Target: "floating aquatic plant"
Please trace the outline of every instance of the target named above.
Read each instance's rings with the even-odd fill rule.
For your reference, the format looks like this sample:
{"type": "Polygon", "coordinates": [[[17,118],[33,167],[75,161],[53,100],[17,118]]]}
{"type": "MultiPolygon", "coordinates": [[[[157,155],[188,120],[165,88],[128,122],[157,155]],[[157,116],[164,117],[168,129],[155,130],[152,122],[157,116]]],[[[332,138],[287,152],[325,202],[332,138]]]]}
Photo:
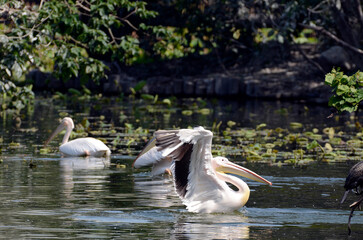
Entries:
{"type": "Polygon", "coordinates": [[[191,116],[193,113],[193,111],[189,110],[183,110],[182,113],[182,115],[191,116]]]}
{"type": "MultiPolygon", "coordinates": [[[[100,139],[110,147],[113,153],[134,156],[138,154],[147,141],[151,139],[154,131],[167,125],[169,129],[191,126],[196,126],[196,122],[213,131],[214,135],[213,141],[215,148],[212,154],[226,156],[241,161],[258,161],[280,166],[290,164],[302,166],[316,161],[333,162],[351,160],[360,160],[363,156],[363,129],[357,124],[355,119],[351,119],[341,126],[322,128],[296,122],[287,123],[285,127],[271,127],[264,123],[258,122],[254,125],[249,123],[248,127],[244,127],[244,123],[231,118],[225,114],[219,114],[218,109],[212,108],[209,102],[199,99],[194,99],[187,103],[178,104],[178,100],[172,98],[162,99],[155,95],[141,97],[141,94],[137,93],[138,97],[132,100],[127,108],[111,108],[112,116],[111,121],[109,115],[104,116],[105,112],[105,106],[114,100],[109,99],[95,102],[87,102],[78,114],[66,110],[68,106],[59,108],[59,118],[71,115],[77,119],[73,137],[90,136],[100,139]],[[101,114],[97,117],[88,117],[91,111],[101,114]],[[214,121],[211,125],[210,117],[214,117],[214,121]],[[202,125],[206,123],[211,126],[202,125]]],[[[55,147],[43,148],[35,145],[33,152],[41,154],[52,154],[57,153],[55,147]]],[[[21,145],[17,147],[4,142],[1,147],[3,152],[10,150],[14,152],[22,150],[28,146],[21,145]]],[[[256,113],[251,113],[251,123],[255,121],[256,113]]],[[[69,102],[71,97],[69,93],[65,95],[69,102]]],[[[19,142],[15,138],[13,142],[19,142]]]]}
{"type": "Polygon", "coordinates": [[[300,123],[296,122],[291,122],[290,125],[291,128],[294,129],[298,129],[303,127],[304,126],[300,123]]]}
{"type": "Polygon", "coordinates": [[[39,150],[39,154],[44,155],[48,154],[49,152],[49,148],[40,148],[39,150]]]}

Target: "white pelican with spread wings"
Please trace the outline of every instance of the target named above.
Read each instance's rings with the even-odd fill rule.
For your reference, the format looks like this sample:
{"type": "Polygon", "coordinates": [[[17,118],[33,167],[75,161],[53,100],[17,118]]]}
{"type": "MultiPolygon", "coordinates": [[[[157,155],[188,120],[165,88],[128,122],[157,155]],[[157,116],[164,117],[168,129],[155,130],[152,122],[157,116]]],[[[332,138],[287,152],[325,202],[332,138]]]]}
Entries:
{"type": "Polygon", "coordinates": [[[173,175],[175,189],[182,201],[190,212],[201,212],[205,213],[220,212],[228,212],[236,210],[245,205],[249,198],[250,190],[248,186],[244,181],[237,177],[226,173],[243,176],[259,182],[271,185],[272,183],[250,170],[233,163],[224,157],[213,157],[211,151],[213,133],[201,127],[197,127],[193,129],[167,130],[159,130],[154,133],[154,137],[136,159],[132,165],[136,168],[153,165],[153,174],[161,174],[166,168],[170,167],[173,175]],[[231,189],[226,183],[234,185],[238,190],[231,189]]]}

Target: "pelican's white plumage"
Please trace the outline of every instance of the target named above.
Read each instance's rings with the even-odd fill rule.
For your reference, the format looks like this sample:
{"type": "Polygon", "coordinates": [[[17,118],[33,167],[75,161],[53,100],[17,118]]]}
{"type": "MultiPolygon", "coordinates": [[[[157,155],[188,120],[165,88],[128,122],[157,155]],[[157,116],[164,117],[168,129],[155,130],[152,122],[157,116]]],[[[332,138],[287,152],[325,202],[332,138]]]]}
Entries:
{"type": "Polygon", "coordinates": [[[237,177],[225,174],[230,173],[243,176],[264,183],[271,185],[271,183],[252,171],[231,162],[226,158],[222,157],[217,157],[213,158],[211,151],[212,140],[213,136],[212,132],[201,127],[192,129],[170,130],[160,130],[155,132],[154,137],[136,159],[134,163],[135,168],[149,165],[153,165],[153,174],[162,172],[167,167],[171,167],[176,192],[187,207],[188,211],[209,213],[214,212],[229,212],[240,208],[245,205],[248,200],[250,192],[249,188],[246,183],[237,177]],[[228,182],[237,187],[237,191],[230,188],[227,184],[228,182]]]}
{"type": "Polygon", "coordinates": [[[85,156],[106,157],[110,155],[111,153],[110,149],[101,141],[90,137],[77,139],[67,142],[74,127],[73,119],[66,117],[62,119],[60,124],[45,143],[46,145],[59,133],[64,129],[66,129],[65,135],[64,135],[61,146],[59,148],[60,152],[68,156],[85,156]]]}

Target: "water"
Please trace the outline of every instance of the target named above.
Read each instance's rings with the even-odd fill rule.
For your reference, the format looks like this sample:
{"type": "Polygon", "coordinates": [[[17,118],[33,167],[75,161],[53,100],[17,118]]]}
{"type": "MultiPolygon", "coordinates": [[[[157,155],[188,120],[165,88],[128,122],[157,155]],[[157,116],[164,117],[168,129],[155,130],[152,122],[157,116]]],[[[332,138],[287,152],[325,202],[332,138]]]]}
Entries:
{"type": "MultiPolygon", "coordinates": [[[[196,214],[187,212],[173,189],[172,178],[165,176],[152,178],[147,169],[135,170],[130,167],[137,151],[144,145],[136,142],[127,146],[117,146],[110,159],[84,158],[63,158],[56,149],[57,143],[53,143],[54,150],[46,154],[40,154],[42,143],[54,128],[61,112],[69,112],[78,124],[85,116],[90,120],[92,130],[112,128],[122,130],[125,121],[121,121],[121,112],[128,117],[127,122],[135,127],[142,126],[153,129],[170,127],[174,125],[184,127],[202,122],[206,126],[211,126],[213,122],[232,120],[249,127],[265,122],[274,127],[282,126],[292,121],[304,122],[304,126],[309,126],[321,128],[331,125],[339,126],[348,121],[349,117],[332,120],[325,120],[330,110],[320,106],[310,107],[308,112],[301,110],[305,105],[298,104],[255,102],[246,104],[228,103],[227,107],[215,106],[212,117],[195,114],[191,116],[180,115],[178,108],[175,113],[171,112],[140,114],[135,107],[125,108],[126,103],[121,104],[109,103],[103,108],[96,108],[97,104],[89,106],[58,106],[40,101],[33,111],[23,116],[21,126],[16,127],[12,116],[2,117],[2,149],[0,169],[0,204],[1,208],[0,223],[0,237],[6,239],[180,239],[347,239],[347,222],[349,214],[349,204],[358,198],[351,193],[343,206],[338,205],[344,192],[343,186],[347,172],[354,162],[331,163],[315,163],[305,166],[277,166],[268,164],[246,163],[242,157],[235,157],[235,161],[253,170],[272,182],[272,187],[248,179],[244,179],[251,189],[251,195],[246,207],[234,212],[223,214],[196,214]],[[288,109],[289,115],[283,115],[281,109],[288,109]],[[105,119],[99,119],[99,115],[104,115],[105,119]]],[[[363,214],[357,210],[352,220],[352,239],[360,239],[363,233],[363,214]]],[[[99,136],[105,138],[110,143],[115,135],[100,132],[99,136]]],[[[125,138],[133,134],[125,134],[125,138]]]]}
{"type": "MultiPolygon", "coordinates": [[[[87,158],[36,158],[36,167],[29,168],[30,157],[15,155],[4,160],[0,173],[1,194],[0,199],[2,211],[0,233],[3,238],[58,238],[62,239],[85,238],[114,238],[131,239],[136,238],[163,239],[271,239],[269,237],[285,239],[313,239],[317,236],[332,239],[340,239],[346,237],[346,224],[349,212],[346,204],[340,207],[339,202],[343,192],[342,186],[344,179],[342,172],[346,170],[346,164],[312,166],[305,169],[267,167],[256,164],[247,166],[273,182],[271,187],[245,179],[252,191],[250,199],[246,206],[238,211],[226,214],[198,214],[188,213],[174,192],[171,177],[152,178],[147,172],[133,170],[128,168],[121,169],[110,164],[122,156],[113,156],[109,163],[105,159],[87,158]],[[318,177],[311,173],[318,168],[325,168],[318,177]]],[[[353,219],[353,237],[362,233],[363,216],[358,210],[353,219]]],[[[350,195],[348,202],[355,198],[350,195]]],[[[122,160],[128,162],[132,159],[122,160]]]]}

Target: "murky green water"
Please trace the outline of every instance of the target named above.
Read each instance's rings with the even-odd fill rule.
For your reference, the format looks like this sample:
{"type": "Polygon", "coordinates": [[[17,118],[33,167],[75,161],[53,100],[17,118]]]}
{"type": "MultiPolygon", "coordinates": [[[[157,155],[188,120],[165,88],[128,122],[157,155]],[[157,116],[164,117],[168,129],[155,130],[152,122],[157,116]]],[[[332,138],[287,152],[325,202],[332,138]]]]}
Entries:
{"type": "MultiPolygon", "coordinates": [[[[347,239],[348,204],[357,198],[351,194],[344,206],[338,206],[342,196],[345,177],[353,161],[338,163],[313,163],[305,166],[283,165],[279,166],[266,163],[247,163],[242,156],[233,156],[233,161],[244,165],[258,173],[273,183],[271,187],[244,178],[251,189],[251,196],[246,206],[238,211],[226,214],[195,214],[187,212],[174,192],[171,178],[165,177],[151,178],[146,169],[132,170],[131,165],[137,151],[144,146],[143,140],[148,138],[147,129],[153,129],[202,125],[209,128],[216,122],[222,121],[221,130],[227,127],[227,121],[235,121],[239,127],[254,127],[263,122],[272,128],[283,127],[292,122],[302,122],[305,129],[339,126],[345,127],[349,117],[342,117],[338,119],[325,119],[330,113],[329,109],[319,106],[308,106],[308,112],[302,104],[259,102],[238,103],[234,102],[220,102],[214,105],[206,105],[214,111],[207,115],[200,114],[195,110],[192,115],[182,115],[181,111],[193,108],[193,101],[175,108],[159,107],[147,110],[141,103],[113,102],[71,104],[63,106],[44,100],[38,100],[34,110],[24,114],[20,126],[12,115],[2,116],[0,168],[0,205],[1,209],[0,222],[0,237],[7,239],[133,239],[138,238],[145,239],[347,239]],[[67,113],[79,124],[86,117],[90,124],[88,133],[93,136],[103,138],[113,150],[112,159],[82,158],[62,158],[56,148],[58,142],[54,141],[50,152],[42,154],[42,144],[56,126],[60,117],[67,113]],[[132,128],[126,129],[125,124],[132,124],[132,128]],[[134,137],[138,134],[143,135],[144,139],[134,137]],[[136,129],[141,126],[143,131],[136,129]]],[[[363,234],[363,214],[358,210],[352,220],[352,239],[360,239],[363,234]]]]}

